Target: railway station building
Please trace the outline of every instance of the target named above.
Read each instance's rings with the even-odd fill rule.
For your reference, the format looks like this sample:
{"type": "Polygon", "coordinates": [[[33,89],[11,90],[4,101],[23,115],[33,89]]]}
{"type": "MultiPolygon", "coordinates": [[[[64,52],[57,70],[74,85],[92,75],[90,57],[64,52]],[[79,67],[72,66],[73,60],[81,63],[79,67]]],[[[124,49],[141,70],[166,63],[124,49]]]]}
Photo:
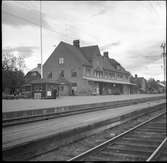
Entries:
{"type": "Polygon", "coordinates": [[[131,74],[127,71],[115,60],[109,57],[108,52],[104,52],[102,56],[98,45],[88,46],[84,47],[80,47],[80,43],[79,40],[74,40],[72,45],[64,42],[60,42],[46,61],[43,66],[43,79],[41,79],[41,66],[40,64],[35,68],[28,72],[25,77],[26,84],[23,87],[23,92],[29,94],[29,97],[34,97],[34,92],[43,91],[43,97],[47,99],[47,91],[53,92],[52,88],[53,89],[57,89],[57,94],[61,96],[70,95],[102,95],[131,94],[136,85],[134,83],[130,82],[130,78],[131,74]]]}
{"type": "Polygon", "coordinates": [[[46,61],[43,66],[43,73],[44,79],[50,80],[54,80],[58,81],[59,87],[59,95],[98,95],[121,94],[130,94],[130,89],[136,84],[131,83],[129,79],[130,73],[125,70],[118,62],[113,59],[109,57],[108,52],[104,52],[103,56],[101,54],[98,45],[88,46],[84,47],[80,47],[80,43],[79,40],[74,40],[72,45],[61,41],[46,61]]]}

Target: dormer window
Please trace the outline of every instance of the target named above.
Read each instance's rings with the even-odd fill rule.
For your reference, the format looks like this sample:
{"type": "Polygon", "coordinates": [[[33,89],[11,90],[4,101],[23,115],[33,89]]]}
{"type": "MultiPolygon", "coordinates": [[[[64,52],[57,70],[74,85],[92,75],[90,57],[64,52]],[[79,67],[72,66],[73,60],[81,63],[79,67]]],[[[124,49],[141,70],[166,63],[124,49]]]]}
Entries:
{"type": "Polygon", "coordinates": [[[32,72],[31,76],[32,74],[32,76],[36,76],[36,72],[32,72]]]}
{"type": "Polygon", "coordinates": [[[64,64],[64,58],[59,58],[59,64],[64,64]]]}

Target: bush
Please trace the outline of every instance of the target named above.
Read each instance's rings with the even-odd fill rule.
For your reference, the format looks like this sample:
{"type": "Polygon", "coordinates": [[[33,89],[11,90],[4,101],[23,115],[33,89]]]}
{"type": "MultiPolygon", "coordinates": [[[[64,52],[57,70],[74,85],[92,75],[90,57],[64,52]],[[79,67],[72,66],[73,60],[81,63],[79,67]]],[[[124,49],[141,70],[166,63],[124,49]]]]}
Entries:
{"type": "Polygon", "coordinates": [[[17,96],[11,95],[5,95],[3,94],[2,98],[5,99],[17,99],[26,98],[22,95],[15,95],[17,96]]]}

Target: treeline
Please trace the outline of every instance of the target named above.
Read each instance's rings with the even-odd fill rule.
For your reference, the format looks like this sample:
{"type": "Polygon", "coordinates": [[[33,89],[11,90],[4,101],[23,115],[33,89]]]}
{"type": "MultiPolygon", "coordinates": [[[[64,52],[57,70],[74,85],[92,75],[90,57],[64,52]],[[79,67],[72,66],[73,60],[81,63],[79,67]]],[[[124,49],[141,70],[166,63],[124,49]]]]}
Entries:
{"type": "Polygon", "coordinates": [[[17,57],[12,54],[7,50],[4,50],[2,56],[2,92],[5,94],[14,94],[19,93],[20,88],[23,83],[24,85],[24,74],[23,69],[25,68],[24,59],[23,57],[17,57]]]}

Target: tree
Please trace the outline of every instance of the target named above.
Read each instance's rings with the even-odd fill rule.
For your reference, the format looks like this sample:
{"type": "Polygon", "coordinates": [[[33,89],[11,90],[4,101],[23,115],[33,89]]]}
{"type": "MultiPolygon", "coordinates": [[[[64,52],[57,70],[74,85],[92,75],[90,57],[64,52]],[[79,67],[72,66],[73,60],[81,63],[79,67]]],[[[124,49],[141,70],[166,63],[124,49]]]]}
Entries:
{"type": "Polygon", "coordinates": [[[154,91],[158,91],[158,85],[154,78],[150,78],[147,83],[149,91],[154,92],[154,91]]]}
{"type": "Polygon", "coordinates": [[[15,69],[23,71],[25,67],[24,58],[20,56],[17,57],[12,54],[12,50],[8,48],[4,49],[3,48],[2,61],[2,69],[5,70],[12,70],[14,71],[15,69]]]}
{"type": "Polygon", "coordinates": [[[9,90],[8,93],[13,94],[17,88],[21,88],[20,87],[24,82],[24,76],[23,69],[25,68],[24,59],[23,57],[18,57],[14,56],[10,50],[11,49],[5,49],[4,51],[3,49],[2,60],[2,78],[3,88],[3,92],[7,92],[7,90],[9,90]]]}

